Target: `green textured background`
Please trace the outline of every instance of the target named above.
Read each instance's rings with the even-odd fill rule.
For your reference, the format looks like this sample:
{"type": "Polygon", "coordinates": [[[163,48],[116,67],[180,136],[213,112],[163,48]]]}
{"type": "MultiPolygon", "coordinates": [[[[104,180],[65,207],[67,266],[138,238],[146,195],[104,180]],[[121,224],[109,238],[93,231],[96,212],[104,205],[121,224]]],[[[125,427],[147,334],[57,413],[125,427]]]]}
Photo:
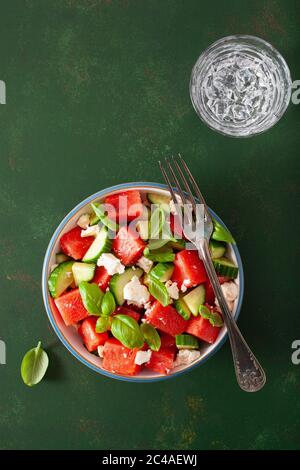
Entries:
{"type": "Polygon", "coordinates": [[[291,342],[300,337],[298,298],[299,246],[298,242],[299,182],[300,106],[291,105],[281,122],[265,134],[248,140],[234,140],[214,133],[200,122],[191,106],[188,90],[190,71],[199,54],[214,40],[233,33],[249,33],[265,38],[281,51],[290,66],[293,79],[299,78],[300,3],[295,0],[240,1],[160,0],[0,0],[0,78],[7,84],[7,104],[0,106],[0,249],[1,276],[0,337],[7,343],[7,366],[0,366],[0,448],[36,448],[101,449],[131,448],[232,449],[300,449],[300,367],[291,364],[291,342]],[[58,341],[48,322],[42,301],[40,285],[42,260],[51,235],[63,216],[82,199],[106,186],[136,180],[162,181],[157,162],[160,157],[180,151],[186,157],[211,205],[229,226],[237,239],[244,263],[246,286],[244,303],[239,324],[267,371],[268,383],[262,392],[252,395],[242,393],[235,383],[229,344],[202,367],[178,378],[148,385],[124,383],[99,376],[76,361],[58,341]],[[40,338],[43,342],[52,361],[46,379],[35,389],[26,388],[20,379],[19,366],[24,352],[36,344],[40,338]]]}

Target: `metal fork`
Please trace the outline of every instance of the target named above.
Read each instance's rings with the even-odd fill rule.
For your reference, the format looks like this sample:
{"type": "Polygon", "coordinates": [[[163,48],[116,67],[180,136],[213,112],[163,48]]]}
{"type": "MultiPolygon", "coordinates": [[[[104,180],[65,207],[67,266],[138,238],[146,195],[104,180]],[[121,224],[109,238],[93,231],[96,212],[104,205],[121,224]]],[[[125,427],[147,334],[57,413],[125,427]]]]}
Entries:
{"type": "Polygon", "coordinates": [[[229,309],[212,262],[209,247],[209,240],[213,231],[213,223],[208,208],[199,188],[188,167],[180,154],[177,158],[165,159],[165,168],[161,162],[159,163],[163,176],[167,184],[175,206],[178,211],[178,202],[177,195],[179,195],[183,204],[187,205],[193,209],[190,213],[187,224],[182,224],[182,230],[187,239],[196,246],[201,259],[203,260],[207,273],[220,307],[228,331],[237,381],[242,390],[249,392],[254,392],[259,390],[265,385],[266,379],[265,372],[244,339],[229,309]],[[202,237],[195,235],[191,235],[190,224],[197,224],[196,215],[197,199],[203,205],[204,211],[204,233],[202,237]]]}

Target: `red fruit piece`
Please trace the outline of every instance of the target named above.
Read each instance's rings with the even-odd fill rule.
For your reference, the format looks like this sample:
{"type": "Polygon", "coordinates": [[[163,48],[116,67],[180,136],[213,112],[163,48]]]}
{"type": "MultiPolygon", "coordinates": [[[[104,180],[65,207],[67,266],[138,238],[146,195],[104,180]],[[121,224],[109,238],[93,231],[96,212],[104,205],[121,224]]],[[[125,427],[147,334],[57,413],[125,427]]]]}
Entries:
{"type": "Polygon", "coordinates": [[[178,313],[174,307],[170,306],[163,307],[157,300],[148,311],[146,317],[146,321],[161,331],[170,335],[175,336],[184,332],[187,325],[187,321],[182,318],[178,313]]]}
{"type": "Polygon", "coordinates": [[[145,364],[146,368],[159,373],[165,374],[169,374],[174,366],[174,362],[175,352],[172,348],[160,348],[160,351],[152,351],[151,357],[149,362],[145,364]]]}
{"type": "Polygon", "coordinates": [[[96,269],[94,277],[92,281],[94,283],[98,284],[99,287],[104,291],[106,290],[109,284],[111,277],[107,272],[107,271],[104,266],[97,266],[96,269]]]}
{"type": "Polygon", "coordinates": [[[124,265],[128,265],[133,264],[142,256],[144,248],[146,247],[146,243],[133,231],[126,226],[121,227],[112,243],[112,247],[114,252],[124,265]]]}
{"type": "Polygon", "coordinates": [[[186,332],[197,337],[197,338],[211,344],[215,342],[221,329],[222,328],[211,325],[208,319],[204,319],[201,315],[196,317],[192,317],[188,322],[188,325],[186,329],[186,332]]]}
{"type": "Polygon", "coordinates": [[[79,327],[78,332],[82,338],[85,345],[89,352],[93,352],[93,351],[97,350],[98,346],[102,345],[109,339],[108,333],[104,332],[105,333],[96,333],[95,328],[97,320],[97,317],[93,316],[89,316],[89,317],[85,319],[79,327]]]}
{"type": "Polygon", "coordinates": [[[109,338],[106,342],[104,346],[103,353],[103,360],[102,365],[104,369],[109,371],[113,373],[117,373],[123,375],[135,375],[140,371],[141,367],[135,364],[135,359],[138,349],[131,349],[127,348],[121,344],[118,340],[114,338],[109,338]]]}
{"type": "Polygon", "coordinates": [[[174,263],[175,267],[171,278],[173,282],[177,282],[178,286],[181,287],[183,282],[187,288],[194,287],[198,285],[207,281],[207,276],[203,262],[199,258],[197,250],[182,250],[176,254],[176,257],[174,263]]]}
{"type": "Polygon", "coordinates": [[[161,341],[161,348],[175,347],[176,345],[175,338],[172,336],[168,334],[163,333],[160,335],[161,341]]]}
{"type": "MultiPolygon", "coordinates": [[[[106,197],[105,204],[109,204],[115,207],[115,215],[112,210],[111,215],[111,219],[113,214],[116,216],[116,222],[124,220],[131,221],[136,218],[141,216],[143,212],[143,207],[139,191],[135,190],[131,190],[117,193],[106,197]]],[[[110,212],[108,207],[108,216],[110,216],[110,212]]]]}
{"type": "Polygon", "coordinates": [[[60,239],[60,245],[63,252],[67,255],[71,257],[76,260],[81,260],[93,242],[95,238],[91,236],[87,237],[81,237],[81,227],[75,227],[69,231],[64,234],[60,239]]]}
{"type": "Polygon", "coordinates": [[[67,326],[74,324],[84,319],[89,315],[82,302],[81,296],[78,289],[75,289],[62,295],[58,298],[54,300],[55,303],[64,321],[67,326]]]}

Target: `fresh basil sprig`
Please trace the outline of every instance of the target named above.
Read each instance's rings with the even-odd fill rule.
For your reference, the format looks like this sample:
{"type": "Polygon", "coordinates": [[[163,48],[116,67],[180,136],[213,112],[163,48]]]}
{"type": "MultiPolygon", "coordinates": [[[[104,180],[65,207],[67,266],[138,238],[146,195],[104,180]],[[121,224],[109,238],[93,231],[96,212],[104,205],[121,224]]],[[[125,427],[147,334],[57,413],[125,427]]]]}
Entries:
{"type": "Polygon", "coordinates": [[[138,324],[136,320],[127,315],[120,314],[113,316],[111,327],[111,332],[113,336],[117,339],[126,347],[131,349],[136,348],[141,348],[144,344],[144,339],[138,324]]]}
{"type": "Polygon", "coordinates": [[[113,317],[107,316],[100,316],[97,320],[95,328],[95,331],[98,333],[103,333],[109,330],[111,326],[112,318],[113,317]]]}
{"type": "Polygon", "coordinates": [[[151,325],[147,323],[141,323],[140,328],[144,338],[151,350],[155,351],[159,351],[159,350],[161,346],[161,339],[158,333],[155,328],[151,325]]]}
{"type": "Polygon", "coordinates": [[[101,304],[104,294],[103,292],[96,283],[90,283],[86,281],[82,281],[79,285],[79,290],[83,304],[86,309],[90,314],[95,315],[101,315],[101,304]]]}
{"type": "Polygon", "coordinates": [[[31,387],[37,384],[41,381],[45,374],[49,365],[49,361],[47,353],[42,349],[41,345],[41,341],[39,341],[37,347],[34,348],[28,351],[23,358],[21,365],[21,376],[25,384],[31,387]]]}
{"type": "Polygon", "coordinates": [[[102,300],[101,307],[101,312],[103,316],[107,316],[111,315],[114,311],[116,307],[115,299],[113,295],[110,291],[106,291],[102,300]]]}
{"type": "Polygon", "coordinates": [[[218,312],[212,311],[207,307],[204,305],[200,305],[199,310],[199,312],[202,318],[209,320],[209,321],[212,326],[218,327],[222,327],[223,325],[223,320],[221,316],[218,312]]]}
{"type": "Polygon", "coordinates": [[[150,278],[149,282],[149,286],[148,286],[150,294],[155,298],[164,306],[165,306],[169,305],[170,301],[170,297],[166,287],[162,282],[156,279],[150,278]]]}

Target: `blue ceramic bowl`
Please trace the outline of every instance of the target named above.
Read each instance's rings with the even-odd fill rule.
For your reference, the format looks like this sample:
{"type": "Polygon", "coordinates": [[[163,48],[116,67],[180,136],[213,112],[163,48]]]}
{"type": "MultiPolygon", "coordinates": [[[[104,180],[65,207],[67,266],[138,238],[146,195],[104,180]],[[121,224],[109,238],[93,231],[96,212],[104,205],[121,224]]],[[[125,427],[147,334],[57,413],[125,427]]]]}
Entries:
{"type": "MultiPolygon", "coordinates": [[[[212,345],[206,345],[203,343],[201,347],[201,357],[190,365],[175,367],[169,375],[154,373],[146,369],[136,376],[124,376],[111,373],[103,369],[101,365],[101,359],[97,356],[88,352],[84,346],[76,328],[72,326],[67,327],[64,323],[48,291],[48,287],[47,283],[52,264],[55,264],[55,254],[60,251],[59,246],[59,240],[63,233],[68,231],[75,226],[80,215],[86,212],[90,212],[90,203],[104,199],[107,196],[122,190],[128,190],[132,188],[138,189],[142,192],[154,192],[162,194],[169,194],[166,185],[154,183],[142,182],[136,182],[117,185],[100,191],[85,199],[69,212],[59,225],[52,236],[44,259],[42,275],[42,290],[44,303],[48,317],[53,328],[59,338],[66,348],[81,362],[96,372],[111,378],[127,381],[136,382],[150,382],[169,379],[175,377],[196,367],[202,364],[210,358],[224,343],[227,336],[227,331],[225,325],[222,329],[216,342],[212,345]]],[[[239,295],[234,305],[233,316],[237,319],[241,309],[244,290],[244,279],[242,263],[238,249],[236,245],[229,245],[228,254],[237,264],[239,268],[239,275],[237,281],[239,288],[239,295]]],[[[225,226],[221,219],[210,209],[211,214],[220,223],[225,226]]]]}

